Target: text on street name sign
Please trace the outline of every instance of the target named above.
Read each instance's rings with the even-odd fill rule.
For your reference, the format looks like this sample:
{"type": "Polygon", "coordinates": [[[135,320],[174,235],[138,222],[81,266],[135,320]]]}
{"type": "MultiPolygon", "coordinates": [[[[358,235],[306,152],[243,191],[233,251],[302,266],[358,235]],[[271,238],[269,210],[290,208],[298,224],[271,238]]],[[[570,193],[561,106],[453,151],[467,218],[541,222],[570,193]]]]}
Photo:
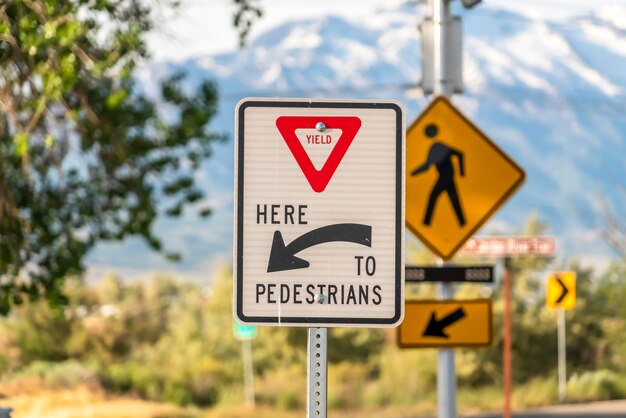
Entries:
{"type": "Polygon", "coordinates": [[[529,237],[524,236],[520,237],[476,237],[469,239],[463,248],[462,253],[468,255],[491,256],[554,256],[556,251],[556,245],[554,237],[529,237]]]}
{"type": "Polygon", "coordinates": [[[494,281],[493,266],[481,265],[483,266],[472,266],[468,267],[456,266],[432,267],[406,266],[405,271],[405,282],[464,282],[489,283],[494,281]]]}

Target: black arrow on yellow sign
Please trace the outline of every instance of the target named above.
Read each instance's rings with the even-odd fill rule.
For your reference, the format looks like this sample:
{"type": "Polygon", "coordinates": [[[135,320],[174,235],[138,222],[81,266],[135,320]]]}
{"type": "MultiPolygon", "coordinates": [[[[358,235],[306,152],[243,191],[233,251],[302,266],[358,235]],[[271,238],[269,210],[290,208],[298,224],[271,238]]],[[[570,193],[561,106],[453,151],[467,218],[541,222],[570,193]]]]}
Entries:
{"type": "Polygon", "coordinates": [[[568,288],[567,287],[564,283],[559,275],[555,274],[555,277],[560,286],[561,286],[562,290],[561,294],[555,303],[560,304],[564,299],[569,292],[568,288]]]}
{"type": "Polygon", "coordinates": [[[434,337],[449,338],[449,335],[444,332],[445,328],[462,319],[466,316],[466,314],[463,308],[459,306],[459,308],[439,320],[436,319],[435,312],[432,313],[430,320],[423,334],[424,338],[425,336],[434,337]]]}

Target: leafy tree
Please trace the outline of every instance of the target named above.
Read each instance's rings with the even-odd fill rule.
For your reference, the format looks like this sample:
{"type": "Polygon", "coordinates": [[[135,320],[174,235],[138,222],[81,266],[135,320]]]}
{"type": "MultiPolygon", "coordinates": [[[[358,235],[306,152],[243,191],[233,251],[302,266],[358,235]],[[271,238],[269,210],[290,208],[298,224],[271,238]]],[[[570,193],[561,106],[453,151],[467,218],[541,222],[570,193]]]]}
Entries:
{"type": "MultiPolygon", "coordinates": [[[[602,213],[600,227],[600,235],[607,245],[620,257],[626,261],[626,222],[623,216],[618,212],[612,208],[606,198],[600,198],[602,209],[602,213]]],[[[619,184],[618,193],[615,193],[616,197],[621,197],[622,201],[626,202],[626,184],[619,184]]],[[[623,202],[619,202],[617,206],[623,207],[623,202]]]]}
{"type": "Polygon", "coordinates": [[[626,277],[626,260],[622,260],[613,263],[602,276],[598,284],[597,290],[593,296],[592,300],[594,309],[603,325],[605,332],[606,339],[600,343],[606,346],[608,354],[599,359],[602,363],[601,367],[607,367],[625,371],[626,369],[626,336],[626,305],[624,302],[626,299],[626,286],[624,286],[623,278],[626,277]]]}
{"type": "Polygon", "coordinates": [[[237,7],[237,8],[233,16],[233,23],[235,27],[239,29],[239,43],[242,48],[245,44],[249,33],[255,20],[259,19],[263,13],[261,8],[254,4],[254,0],[233,0],[237,7]]]}
{"type": "MultiPolygon", "coordinates": [[[[182,88],[183,75],[178,74],[163,81],[157,98],[147,95],[132,76],[137,65],[148,56],[145,36],[154,28],[157,17],[148,2],[139,0],[8,0],[0,2],[0,237],[0,313],[5,314],[26,295],[32,298],[45,295],[52,304],[63,302],[62,278],[82,272],[85,255],[100,241],[121,240],[130,236],[140,236],[155,250],[163,252],[168,258],[177,259],[179,255],[163,249],[161,241],[153,232],[154,221],[162,210],[166,216],[179,217],[186,206],[200,200],[203,195],[194,181],[194,172],[211,153],[211,144],[222,138],[207,127],[217,109],[217,91],[213,84],[205,82],[189,93],[182,88]]],[[[160,5],[176,8],[177,0],[161,0],[160,5]]],[[[209,208],[198,208],[201,215],[210,214],[209,208]]]]}

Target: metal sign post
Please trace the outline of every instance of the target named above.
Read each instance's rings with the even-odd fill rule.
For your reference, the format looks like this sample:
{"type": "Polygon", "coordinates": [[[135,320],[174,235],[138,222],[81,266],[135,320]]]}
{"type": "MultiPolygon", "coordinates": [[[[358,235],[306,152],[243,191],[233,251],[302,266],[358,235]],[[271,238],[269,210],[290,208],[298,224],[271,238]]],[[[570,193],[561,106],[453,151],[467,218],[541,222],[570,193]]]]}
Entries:
{"type": "MultiPolygon", "coordinates": [[[[449,0],[432,0],[432,10],[434,29],[433,39],[434,47],[434,93],[444,96],[450,96],[452,92],[452,87],[448,78],[447,57],[447,26],[450,20],[450,7],[449,0]]],[[[438,406],[439,418],[456,418],[456,382],[454,358],[454,351],[450,349],[440,349],[438,353],[438,406]]],[[[452,285],[448,283],[439,283],[438,288],[438,297],[445,300],[453,298],[452,285]]],[[[439,264],[443,265],[442,259],[439,264]]]]}
{"type": "Polygon", "coordinates": [[[255,406],[254,374],[253,368],[252,351],[252,344],[251,339],[242,340],[243,359],[244,365],[244,376],[245,392],[246,404],[253,407],[255,406]]]}
{"type": "MultiPolygon", "coordinates": [[[[438,414],[439,418],[456,418],[456,383],[454,349],[440,349],[438,352],[438,377],[437,381],[438,391],[438,414]]],[[[448,283],[440,283],[438,286],[438,298],[445,300],[453,299],[452,285],[448,283]]]]}
{"type": "Polygon", "coordinates": [[[504,257],[504,276],[503,280],[504,300],[503,325],[503,390],[504,394],[503,407],[503,418],[511,418],[511,403],[512,381],[511,353],[512,349],[512,320],[511,316],[512,308],[512,280],[511,261],[510,257],[504,257]]]}
{"type": "MultiPolygon", "coordinates": [[[[452,87],[448,78],[447,57],[447,26],[450,19],[450,7],[449,0],[432,0],[432,10],[434,29],[434,76],[435,80],[434,87],[435,94],[449,97],[452,93],[452,87]]],[[[437,381],[438,391],[438,408],[439,418],[456,418],[456,382],[454,356],[454,351],[450,349],[439,349],[438,354],[438,377],[437,381]]],[[[448,283],[439,283],[438,288],[438,297],[444,300],[453,298],[452,285],[448,283]]],[[[443,260],[438,263],[443,266],[443,260]]]]}
{"type": "Polygon", "coordinates": [[[327,358],[328,328],[308,328],[308,358],[307,373],[308,377],[307,390],[307,418],[327,418],[327,358]]]}
{"type": "Polygon", "coordinates": [[[242,342],[242,352],[244,371],[245,402],[248,406],[255,407],[254,375],[252,349],[252,339],[256,338],[257,334],[257,330],[255,326],[242,325],[233,320],[233,330],[235,338],[236,338],[242,342]]]}
{"type": "Polygon", "coordinates": [[[559,308],[557,312],[558,330],[558,359],[559,393],[559,400],[562,404],[566,400],[567,396],[566,385],[567,381],[566,372],[566,341],[565,318],[565,311],[563,308],[559,308]]]}
{"type": "MultiPolygon", "coordinates": [[[[432,251],[444,260],[449,260],[463,245],[524,182],[525,174],[523,170],[452,105],[447,98],[455,91],[455,73],[453,68],[462,68],[450,62],[454,32],[451,28],[450,0],[430,0],[433,20],[422,27],[424,32],[432,25],[432,55],[428,38],[424,43],[426,53],[422,59],[432,57],[432,70],[433,92],[438,96],[412,125],[407,134],[407,192],[406,207],[408,228],[432,251]],[[437,201],[445,190],[452,206],[435,210],[437,201]],[[437,177],[433,177],[432,165],[437,168],[437,177]],[[458,165],[458,176],[453,163],[455,159],[458,165]]],[[[440,350],[438,364],[438,392],[439,418],[456,418],[454,352],[449,350],[440,350]]],[[[438,288],[438,298],[449,299],[453,296],[450,283],[441,283],[438,288]]],[[[464,7],[471,7],[480,1],[464,1],[464,7]]],[[[425,87],[428,83],[430,72],[424,70],[425,87]]],[[[510,298],[509,300],[508,324],[510,331],[510,298]]],[[[462,43],[462,34],[455,39],[462,43]]],[[[507,343],[510,351],[510,335],[507,343]]],[[[505,337],[505,358],[507,341],[505,337]]]]}

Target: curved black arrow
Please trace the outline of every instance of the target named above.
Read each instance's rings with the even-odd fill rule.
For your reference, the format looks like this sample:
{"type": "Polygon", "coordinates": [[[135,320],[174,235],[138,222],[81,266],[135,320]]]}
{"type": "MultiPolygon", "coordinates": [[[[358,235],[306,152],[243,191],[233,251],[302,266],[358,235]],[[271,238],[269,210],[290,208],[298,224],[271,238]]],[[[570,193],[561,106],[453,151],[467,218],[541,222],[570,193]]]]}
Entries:
{"type": "Polygon", "coordinates": [[[562,288],[562,290],[561,294],[555,303],[558,304],[560,304],[569,292],[569,291],[566,285],[564,284],[559,275],[555,274],[556,279],[562,288]]]}
{"type": "Polygon", "coordinates": [[[435,316],[435,312],[432,313],[430,320],[423,334],[424,338],[425,336],[436,337],[447,338],[450,336],[444,332],[444,328],[460,320],[466,316],[464,309],[461,307],[444,317],[440,320],[437,320],[435,316]]]}
{"type": "Polygon", "coordinates": [[[280,231],[275,231],[271,249],[267,272],[271,272],[305,268],[309,267],[310,262],[294,256],[299,252],[312,246],[327,242],[340,241],[351,242],[371,247],[371,235],[372,227],[367,225],[347,223],[321,227],[306,233],[296,239],[286,246],[280,231]]]}

